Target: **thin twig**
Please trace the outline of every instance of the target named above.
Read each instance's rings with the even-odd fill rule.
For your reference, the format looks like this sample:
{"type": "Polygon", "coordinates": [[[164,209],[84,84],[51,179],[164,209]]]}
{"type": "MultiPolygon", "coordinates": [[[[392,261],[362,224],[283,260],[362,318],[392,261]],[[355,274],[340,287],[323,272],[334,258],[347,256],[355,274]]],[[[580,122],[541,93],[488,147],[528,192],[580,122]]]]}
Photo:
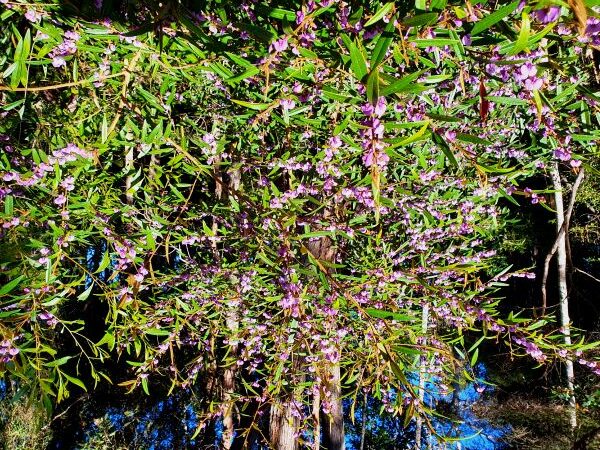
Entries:
{"type": "Polygon", "coordinates": [[[52,418],[49,423],[42,427],[42,430],[45,430],[49,428],[51,424],[62,416],[66,414],[73,406],[84,399],[89,397],[88,393],[81,396],[70,405],[63,411],[52,418]]]}
{"type": "Polygon", "coordinates": [[[110,125],[106,134],[107,138],[113,133],[121,116],[121,114],[127,100],[127,91],[129,84],[131,80],[131,75],[136,65],[142,54],[141,52],[137,52],[133,57],[126,68],[123,72],[125,76],[122,87],[121,92],[121,97],[117,108],[117,112],[110,125]]]}
{"type": "Polygon", "coordinates": [[[597,282],[600,283],[600,279],[599,279],[588,273],[578,268],[574,268],[574,271],[577,272],[581,273],[587,276],[597,282]]]}
{"type": "MultiPolygon", "coordinates": [[[[544,316],[547,308],[547,295],[546,286],[550,262],[553,256],[556,252],[558,248],[559,242],[563,235],[568,231],[570,220],[573,210],[576,198],[576,195],[580,185],[584,178],[584,169],[582,168],[579,172],[577,177],[572,187],[570,201],[560,229],[553,245],[546,257],[544,262],[541,288],[542,298],[542,304],[541,315],[544,316]]],[[[553,176],[558,175],[559,174],[553,174],[553,176]]]]}

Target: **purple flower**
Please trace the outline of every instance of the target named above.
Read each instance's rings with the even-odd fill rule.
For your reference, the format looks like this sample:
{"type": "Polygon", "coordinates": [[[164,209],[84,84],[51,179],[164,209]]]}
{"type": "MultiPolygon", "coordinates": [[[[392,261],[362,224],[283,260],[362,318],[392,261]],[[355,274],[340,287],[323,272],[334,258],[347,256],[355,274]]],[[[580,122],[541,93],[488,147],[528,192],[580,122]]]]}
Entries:
{"type": "Polygon", "coordinates": [[[553,22],[558,20],[560,16],[560,6],[551,6],[549,7],[533,11],[532,14],[539,22],[544,23],[548,23],[553,22]]]}
{"type": "Polygon", "coordinates": [[[339,148],[342,144],[342,142],[339,136],[334,136],[329,139],[329,146],[333,149],[339,148]]]}
{"type": "Polygon", "coordinates": [[[385,113],[387,104],[385,99],[384,97],[380,97],[377,102],[374,109],[374,113],[379,117],[383,116],[385,113]]]}
{"type": "Polygon", "coordinates": [[[52,63],[53,67],[58,68],[62,67],[66,65],[66,63],[65,59],[61,56],[54,56],[52,59],[52,63]]]}
{"type": "Polygon", "coordinates": [[[57,205],[63,205],[67,202],[67,198],[63,195],[61,194],[54,199],[54,203],[57,205]]]}
{"type": "Polygon", "coordinates": [[[293,100],[289,99],[281,99],[280,102],[280,106],[281,106],[283,110],[290,110],[294,108],[295,107],[295,103],[293,100]]]}
{"type": "Polygon", "coordinates": [[[588,18],[587,24],[586,31],[585,30],[586,35],[591,36],[600,33],[600,21],[599,19],[595,17],[590,17],[592,18],[588,18]]]}
{"type": "Polygon", "coordinates": [[[279,53],[285,51],[288,47],[288,40],[287,36],[277,40],[273,42],[270,46],[269,50],[272,52],[279,53]]]}
{"type": "Polygon", "coordinates": [[[76,41],[80,39],[80,35],[77,33],[73,31],[68,31],[64,33],[64,37],[71,40],[76,41]]]}
{"type": "Polygon", "coordinates": [[[554,152],[554,156],[558,159],[562,161],[567,161],[571,160],[571,154],[569,150],[565,148],[560,148],[559,146],[554,152]]]}
{"type": "Polygon", "coordinates": [[[375,111],[375,109],[371,103],[365,103],[361,108],[362,112],[365,116],[369,117],[373,115],[375,111]]]}
{"type": "Polygon", "coordinates": [[[64,188],[67,191],[72,191],[74,188],[74,177],[70,176],[66,178],[60,183],[60,186],[64,188]]]}
{"type": "Polygon", "coordinates": [[[537,90],[538,90],[542,87],[543,83],[543,79],[535,77],[533,78],[529,78],[525,80],[525,88],[530,91],[537,90]]]}
{"type": "Polygon", "coordinates": [[[35,23],[39,22],[42,16],[34,10],[33,9],[29,9],[24,15],[27,20],[33,23],[35,23]]]}
{"type": "Polygon", "coordinates": [[[537,74],[537,67],[530,62],[528,62],[521,66],[519,79],[522,80],[535,77],[537,74]]]}

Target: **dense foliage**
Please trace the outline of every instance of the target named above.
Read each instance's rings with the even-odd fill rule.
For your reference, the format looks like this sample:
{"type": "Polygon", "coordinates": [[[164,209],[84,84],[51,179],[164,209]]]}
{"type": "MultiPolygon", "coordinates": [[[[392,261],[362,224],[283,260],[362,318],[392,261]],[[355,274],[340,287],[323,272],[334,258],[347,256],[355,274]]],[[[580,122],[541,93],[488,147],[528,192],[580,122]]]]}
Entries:
{"type": "Polygon", "coordinates": [[[502,342],[516,354],[528,354],[537,364],[576,355],[580,365],[600,371],[584,353],[592,344],[561,345],[562,331],[529,314],[499,314],[495,291],[509,276],[535,276],[498,266],[495,251],[507,226],[508,209],[527,202],[551,207],[547,190],[528,188],[527,181],[558,161],[567,179],[588,163],[598,140],[598,80],[594,71],[600,32],[593,1],[488,2],[439,0],[407,2],[353,1],[214,1],[154,4],[96,2],[78,7],[66,2],[25,2],[2,0],[0,41],[2,48],[0,194],[4,207],[1,214],[0,373],[51,409],[74,393],[106,383],[118,384],[126,392],[195,390],[202,413],[197,433],[220,416],[225,421],[224,446],[229,449],[228,427],[239,429],[235,439],[269,440],[262,417],[283,417],[278,428],[291,424],[304,446],[314,441],[321,410],[330,429],[341,409],[340,393],[355,401],[368,393],[407,423],[429,414],[408,374],[421,370],[433,375],[448,392],[458,378],[470,377],[482,340],[502,342]]]}

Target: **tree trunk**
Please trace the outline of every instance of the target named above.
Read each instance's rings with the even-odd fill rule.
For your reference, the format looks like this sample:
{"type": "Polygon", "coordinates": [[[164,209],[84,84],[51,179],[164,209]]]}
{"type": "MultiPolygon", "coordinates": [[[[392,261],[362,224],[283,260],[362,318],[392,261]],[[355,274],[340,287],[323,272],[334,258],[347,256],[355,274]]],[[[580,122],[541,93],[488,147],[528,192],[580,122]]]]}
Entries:
{"type": "MultiPolygon", "coordinates": [[[[233,361],[230,365],[225,368],[223,373],[222,388],[222,399],[223,429],[221,448],[224,450],[230,450],[234,444],[235,430],[234,408],[235,404],[235,380],[237,369],[236,361],[233,361]]],[[[231,196],[240,188],[240,175],[238,170],[231,174],[229,186],[225,186],[219,168],[220,158],[216,158],[215,163],[215,197],[220,200],[228,190],[231,196]]],[[[225,323],[230,337],[237,341],[237,336],[239,325],[239,304],[237,300],[232,300],[230,304],[226,305],[227,310],[226,312],[225,323]]],[[[218,223],[214,221],[212,230],[214,235],[214,239],[212,243],[213,251],[215,255],[215,259],[219,258],[216,239],[218,230],[218,223]]],[[[238,353],[238,347],[237,342],[229,345],[229,357],[235,359],[238,353]]]]}
{"type": "MultiPolygon", "coordinates": [[[[557,256],[558,288],[560,311],[560,317],[561,325],[564,336],[564,343],[567,347],[571,345],[569,308],[567,281],[567,262],[566,239],[567,230],[561,233],[565,217],[562,193],[562,185],[557,162],[555,162],[552,168],[551,174],[555,195],[557,225],[558,241],[557,256]]],[[[574,372],[573,361],[570,357],[565,360],[565,371],[567,379],[567,386],[569,397],[569,420],[570,424],[573,429],[577,427],[576,402],[574,392],[574,372]]]]}
{"type": "MultiPolygon", "coordinates": [[[[422,404],[424,400],[425,390],[425,383],[427,359],[425,356],[421,356],[419,360],[419,376],[418,395],[420,403],[422,404]]],[[[415,443],[415,450],[421,450],[422,446],[423,419],[419,413],[416,420],[415,443]]],[[[423,346],[427,346],[427,335],[429,315],[429,305],[427,304],[423,306],[422,315],[422,324],[423,346]]]]}
{"type": "Polygon", "coordinates": [[[343,414],[343,408],[341,394],[341,383],[340,364],[337,362],[332,364],[330,371],[330,378],[326,384],[326,389],[330,394],[328,401],[330,404],[330,414],[324,415],[323,438],[323,447],[327,450],[345,450],[345,438],[343,414]]]}
{"type": "MultiPolygon", "coordinates": [[[[234,439],[234,397],[235,387],[236,363],[234,362],[224,370],[223,379],[223,425],[222,448],[228,450],[232,447],[234,439]]],[[[229,311],[227,312],[226,323],[228,329],[234,336],[237,331],[239,320],[238,316],[239,312],[235,306],[229,306],[229,311]]],[[[230,354],[233,356],[237,355],[237,345],[230,345],[230,354]]]]}
{"type": "Polygon", "coordinates": [[[320,397],[320,389],[316,388],[317,389],[313,389],[313,404],[312,408],[313,422],[313,450],[320,450],[321,431],[320,418],[320,410],[321,406],[320,397]]]}
{"type": "Polygon", "coordinates": [[[366,433],[366,429],[367,403],[367,394],[363,392],[363,403],[362,407],[361,428],[360,443],[359,450],[364,450],[365,438],[366,433]]]}
{"type": "Polygon", "coordinates": [[[298,440],[296,435],[299,425],[299,419],[292,414],[292,410],[295,406],[292,400],[284,403],[276,402],[271,406],[270,421],[270,436],[271,448],[278,450],[297,450],[298,446],[298,440]]]}

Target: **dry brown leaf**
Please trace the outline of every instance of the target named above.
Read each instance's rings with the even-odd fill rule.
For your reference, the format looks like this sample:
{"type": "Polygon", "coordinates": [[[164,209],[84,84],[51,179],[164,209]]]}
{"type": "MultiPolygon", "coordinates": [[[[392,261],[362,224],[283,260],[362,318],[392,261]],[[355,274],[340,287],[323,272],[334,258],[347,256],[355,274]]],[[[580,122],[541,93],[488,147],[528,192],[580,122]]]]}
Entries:
{"type": "Polygon", "coordinates": [[[587,23],[587,11],[583,0],[568,0],[569,7],[570,7],[574,14],[575,18],[577,22],[578,28],[580,35],[585,34],[587,23]]]}

